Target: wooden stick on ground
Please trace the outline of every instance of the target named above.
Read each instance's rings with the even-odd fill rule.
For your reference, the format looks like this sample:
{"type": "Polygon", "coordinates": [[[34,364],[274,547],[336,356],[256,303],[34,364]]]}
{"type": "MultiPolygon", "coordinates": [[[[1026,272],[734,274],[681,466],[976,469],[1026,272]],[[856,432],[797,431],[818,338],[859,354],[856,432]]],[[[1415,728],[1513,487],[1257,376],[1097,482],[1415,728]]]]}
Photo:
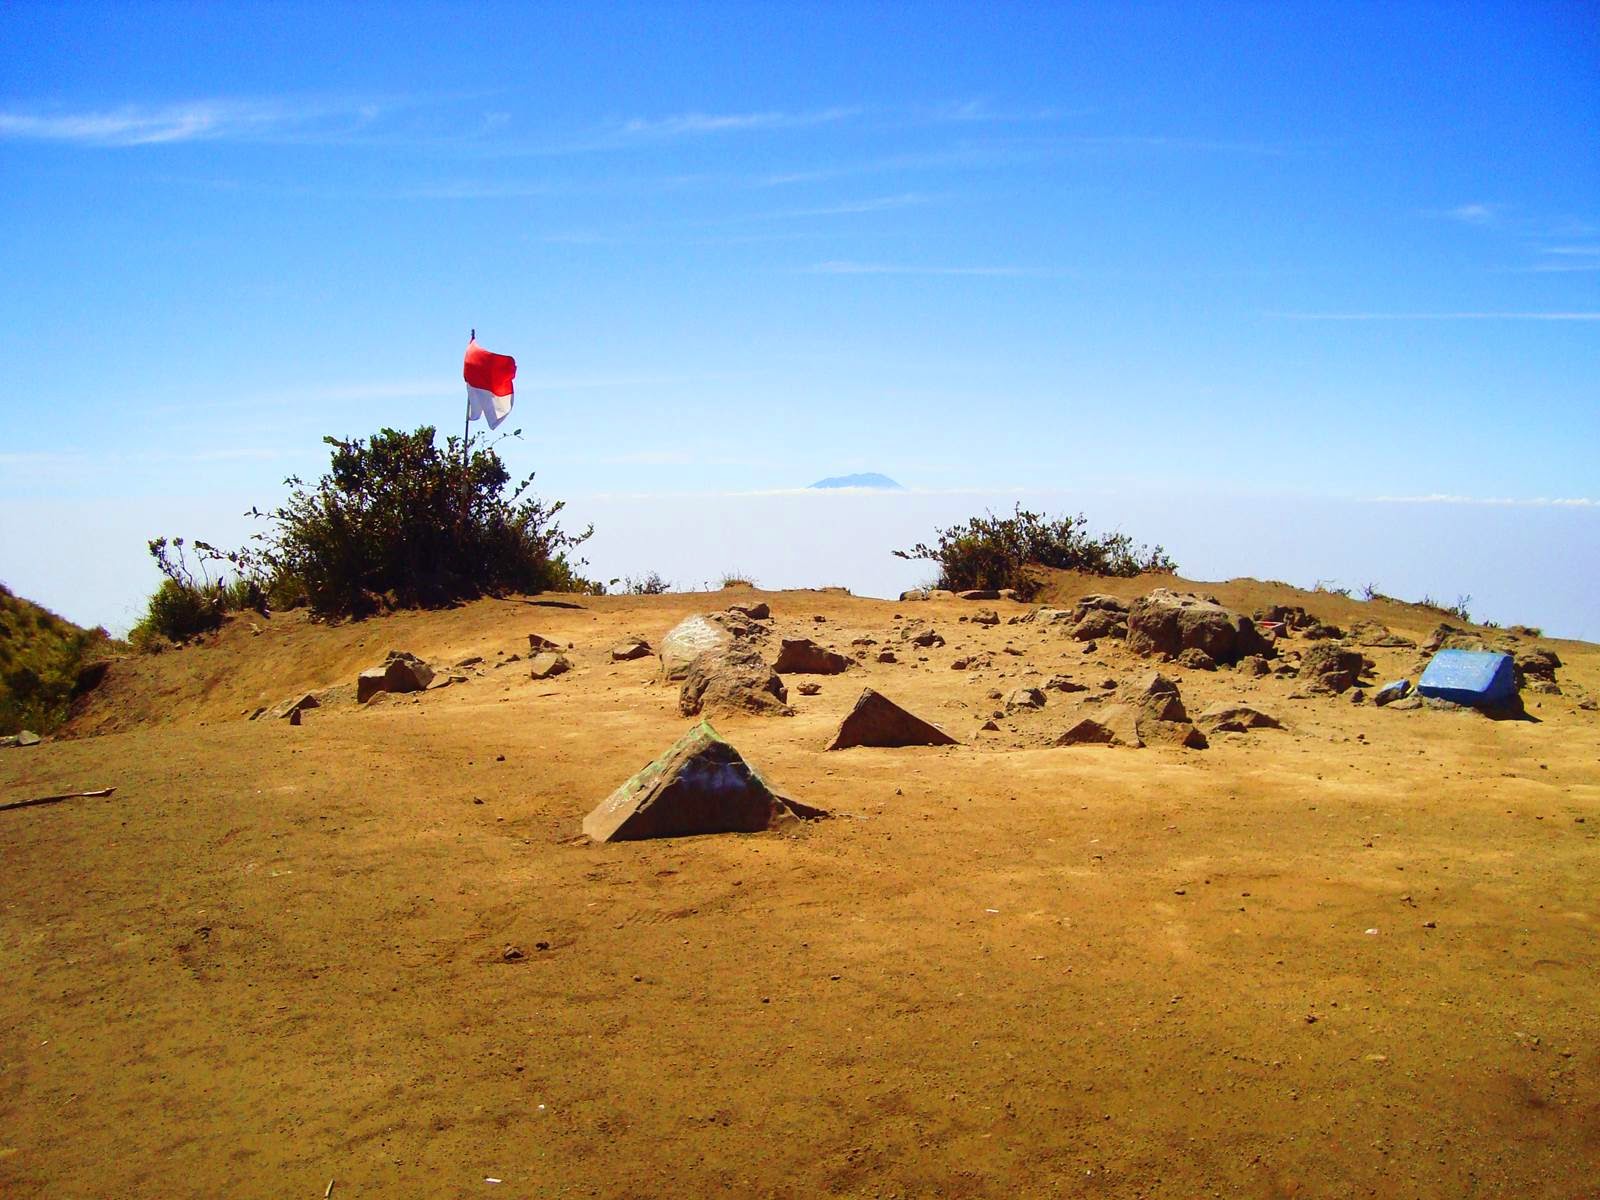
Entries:
{"type": "Polygon", "coordinates": [[[0,803],[0,811],[52,804],[75,798],[95,798],[109,796],[117,789],[107,788],[103,789],[54,795],[12,802],[0,803]]]}

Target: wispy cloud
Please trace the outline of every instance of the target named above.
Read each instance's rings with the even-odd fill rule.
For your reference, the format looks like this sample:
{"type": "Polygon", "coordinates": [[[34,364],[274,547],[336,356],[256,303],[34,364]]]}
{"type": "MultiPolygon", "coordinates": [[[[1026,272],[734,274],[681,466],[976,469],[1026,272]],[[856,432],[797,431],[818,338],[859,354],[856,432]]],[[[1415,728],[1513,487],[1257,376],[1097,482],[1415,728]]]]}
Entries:
{"type": "Polygon", "coordinates": [[[860,114],[861,109],[850,107],[836,107],[810,112],[765,111],[733,114],[685,113],[653,118],[633,118],[620,123],[612,132],[624,138],[669,138],[697,137],[747,131],[793,129],[832,124],[848,120],[860,114]]]}
{"type": "Polygon", "coordinates": [[[263,140],[316,133],[351,132],[378,118],[381,108],[373,102],[313,100],[248,100],[206,99],[162,106],[128,105],[113,109],[90,111],[0,109],[0,139],[41,141],[105,147],[136,147],[208,140],[263,140]]]}
{"type": "Polygon", "coordinates": [[[1560,498],[1513,498],[1479,497],[1451,494],[1436,493],[1426,495],[1404,496],[1377,496],[1369,499],[1375,503],[1461,505],[1587,509],[1600,509],[1600,499],[1584,497],[1560,498]]]}
{"type": "Polygon", "coordinates": [[[1471,225],[1485,225],[1495,222],[1500,211],[1499,206],[1480,202],[1471,202],[1441,211],[1437,215],[1447,219],[1471,225]]]}
{"type": "Polygon", "coordinates": [[[1539,247],[1540,258],[1532,265],[1520,270],[1540,273],[1556,273],[1600,271],[1600,245],[1561,245],[1539,247]]]}
{"type": "Polygon", "coordinates": [[[808,274],[857,276],[868,275],[1009,277],[1041,277],[1060,273],[1038,268],[1011,266],[968,266],[871,263],[835,260],[818,263],[800,269],[800,273],[808,274]]]}
{"type": "Polygon", "coordinates": [[[1444,311],[1440,312],[1270,312],[1265,315],[1286,320],[1332,322],[1436,321],[1520,321],[1583,322],[1600,321],[1600,311],[1501,312],[1485,311],[1444,311]]]}

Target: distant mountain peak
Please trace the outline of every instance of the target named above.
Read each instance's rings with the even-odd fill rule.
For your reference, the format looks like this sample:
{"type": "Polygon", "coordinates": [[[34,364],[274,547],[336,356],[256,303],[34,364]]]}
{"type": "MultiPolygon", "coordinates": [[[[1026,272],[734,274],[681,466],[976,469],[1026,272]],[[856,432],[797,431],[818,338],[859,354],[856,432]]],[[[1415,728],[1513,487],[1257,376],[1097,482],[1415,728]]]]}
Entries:
{"type": "Polygon", "coordinates": [[[855,488],[894,490],[902,490],[902,484],[880,473],[860,473],[826,478],[809,485],[813,489],[855,488]]]}

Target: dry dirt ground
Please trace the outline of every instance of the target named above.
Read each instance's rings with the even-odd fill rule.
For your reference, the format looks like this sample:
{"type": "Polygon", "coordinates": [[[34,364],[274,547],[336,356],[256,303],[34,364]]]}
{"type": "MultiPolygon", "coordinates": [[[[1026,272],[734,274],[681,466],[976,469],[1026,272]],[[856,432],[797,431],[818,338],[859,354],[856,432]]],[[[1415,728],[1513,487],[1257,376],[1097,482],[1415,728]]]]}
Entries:
{"type": "MultiPolygon", "coordinates": [[[[715,724],[781,791],[835,816],[781,833],[593,846],[576,836],[585,813],[686,728],[652,658],[612,665],[607,650],[627,630],[655,640],[682,616],[727,604],[728,595],[498,601],[325,628],[294,614],[230,625],[212,644],[118,665],[68,738],[0,754],[0,801],[114,785],[113,797],[0,812],[0,1196],[19,1197],[322,1197],[450,1197],[655,1196],[1578,1197],[1600,1194],[1600,719],[1576,701],[1600,692],[1600,647],[1556,642],[1566,696],[1529,696],[1531,722],[1289,697],[1293,681],[1174,669],[1192,713],[1214,699],[1243,698],[1282,718],[1287,729],[1215,737],[1208,751],[1045,746],[1083,702],[1051,691],[1047,708],[980,735],[990,691],[1041,673],[1128,680],[1145,668],[1114,644],[1088,655],[1057,626],[962,623],[970,602],[894,603],[819,591],[768,594],[777,627],[847,650],[857,636],[891,645],[904,617],[932,622],[949,644],[827,678],[790,718],[720,717],[715,724]],[[519,661],[435,693],[311,711],[300,728],[241,716],[302,689],[346,682],[396,648],[439,661],[524,651],[531,630],[572,645],[573,673],[536,683],[519,661]],[[821,747],[866,682],[961,738],[956,748],[823,752],[821,747]],[[950,661],[979,647],[995,652],[993,670],[953,671],[950,661]]],[[[1270,601],[1301,603],[1336,624],[1366,615],[1420,638],[1438,614],[1241,581],[1197,586],[1246,612],[1270,601]]],[[[1410,668],[1415,651],[1377,650],[1384,679],[1410,668]]],[[[1062,599],[1108,585],[1067,577],[1054,586],[1062,599]]]]}

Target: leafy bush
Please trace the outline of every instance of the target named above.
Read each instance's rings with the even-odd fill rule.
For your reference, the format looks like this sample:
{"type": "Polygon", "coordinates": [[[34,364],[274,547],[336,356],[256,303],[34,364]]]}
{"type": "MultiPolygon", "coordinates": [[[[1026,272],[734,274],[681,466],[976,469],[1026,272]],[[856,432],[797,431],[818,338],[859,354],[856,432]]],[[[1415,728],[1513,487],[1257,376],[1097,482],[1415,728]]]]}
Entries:
{"type": "Polygon", "coordinates": [[[0,583],[0,735],[13,734],[24,728],[41,733],[52,731],[66,718],[72,699],[84,688],[90,665],[119,648],[103,628],[83,629],[27,600],[15,596],[6,586],[0,583]]]}
{"type": "Polygon", "coordinates": [[[1014,588],[1023,597],[1032,597],[1041,584],[1029,571],[1031,567],[1067,569],[1108,576],[1132,576],[1147,572],[1172,573],[1177,567],[1159,545],[1149,548],[1120,533],[1092,536],[1085,516],[1051,518],[1023,509],[1019,503],[1010,517],[996,517],[992,512],[938,532],[935,545],[919,544],[909,550],[894,550],[895,556],[910,560],[930,560],[941,564],[936,586],[953,590],[1014,588]]]}
{"type": "Polygon", "coordinates": [[[148,548],[165,578],[147,603],[146,613],[130,630],[130,642],[140,651],[157,651],[172,643],[180,643],[220,627],[225,613],[245,608],[265,609],[265,593],[260,581],[248,574],[239,554],[225,554],[206,542],[195,542],[199,575],[189,565],[184,538],[161,538],[148,542],[148,548]],[[230,581],[226,574],[230,568],[236,573],[230,581]],[[217,578],[211,578],[212,567],[217,567],[217,578]]]}
{"type": "Polygon", "coordinates": [[[492,446],[463,453],[462,441],[451,436],[442,449],[435,444],[435,428],[426,425],[411,433],[386,428],[368,439],[323,439],[332,448],[331,469],[314,486],[291,476],[289,499],[271,512],[251,511],[270,526],[256,537],[257,547],[236,557],[243,576],[259,580],[266,597],[289,601],[302,596],[317,613],[331,616],[368,614],[384,606],[431,606],[507,591],[592,591],[593,585],[580,577],[566,554],[593,533],[566,534],[555,520],[565,505],[526,498],[533,474],[511,488],[511,476],[492,446]]]}

